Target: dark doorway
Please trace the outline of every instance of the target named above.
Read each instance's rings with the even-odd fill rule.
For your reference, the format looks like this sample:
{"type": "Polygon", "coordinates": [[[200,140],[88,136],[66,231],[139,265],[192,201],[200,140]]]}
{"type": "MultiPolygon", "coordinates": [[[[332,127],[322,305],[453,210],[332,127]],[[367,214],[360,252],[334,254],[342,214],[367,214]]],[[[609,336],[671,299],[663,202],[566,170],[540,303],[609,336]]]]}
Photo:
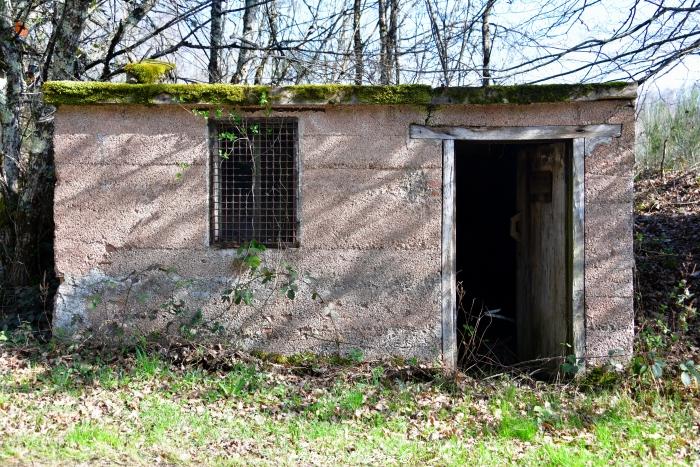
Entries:
{"type": "Polygon", "coordinates": [[[562,354],[564,345],[569,339],[567,251],[567,218],[566,143],[483,143],[455,141],[456,209],[457,332],[460,360],[473,362],[475,358],[486,364],[508,365],[527,360],[555,357],[562,354]]]}
{"type": "Polygon", "coordinates": [[[460,358],[464,359],[472,352],[495,358],[506,364],[516,361],[516,321],[517,244],[510,234],[511,218],[517,214],[517,159],[515,146],[504,144],[483,144],[455,141],[456,204],[456,275],[458,295],[457,306],[459,346],[460,358]]]}

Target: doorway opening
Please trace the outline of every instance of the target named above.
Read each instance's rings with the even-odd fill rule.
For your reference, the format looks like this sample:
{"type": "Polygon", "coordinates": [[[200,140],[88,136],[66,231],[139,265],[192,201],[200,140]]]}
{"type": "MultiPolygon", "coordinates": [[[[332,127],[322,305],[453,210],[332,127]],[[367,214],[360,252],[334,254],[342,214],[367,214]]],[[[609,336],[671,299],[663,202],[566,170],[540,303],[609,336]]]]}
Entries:
{"type": "Polygon", "coordinates": [[[456,140],[454,145],[455,199],[457,342],[460,360],[485,364],[508,365],[531,360],[554,359],[566,354],[565,346],[571,339],[569,300],[569,191],[567,146],[566,142],[490,142],[486,143],[456,140]]]}

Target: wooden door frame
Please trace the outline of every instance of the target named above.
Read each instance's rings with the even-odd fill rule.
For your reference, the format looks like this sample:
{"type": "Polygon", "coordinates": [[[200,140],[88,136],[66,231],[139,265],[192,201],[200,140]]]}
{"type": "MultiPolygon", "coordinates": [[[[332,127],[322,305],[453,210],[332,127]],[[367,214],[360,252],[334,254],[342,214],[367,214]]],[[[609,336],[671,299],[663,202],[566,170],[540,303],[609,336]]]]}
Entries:
{"type": "Polygon", "coordinates": [[[458,362],[456,285],[455,170],[454,140],[478,142],[508,143],[544,141],[565,141],[571,152],[571,160],[566,177],[571,180],[567,205],[571,220],[567,226],[568,270],[567,278],[570,301],[570,317],[573,352],[577,359],[583,359],[585,352],[585,313],[584,290],[585,267],[584,248],[585,202],[585,156],[592,153],[595,146],[621,136],[621,124],[600,124],[592,125],[509,127],[466,127],[411,125],[409,130],[410,138],[442,140],[443,180],[441,243],[441,298],[442,354],[444,368],[456,369],[458,362]]]}

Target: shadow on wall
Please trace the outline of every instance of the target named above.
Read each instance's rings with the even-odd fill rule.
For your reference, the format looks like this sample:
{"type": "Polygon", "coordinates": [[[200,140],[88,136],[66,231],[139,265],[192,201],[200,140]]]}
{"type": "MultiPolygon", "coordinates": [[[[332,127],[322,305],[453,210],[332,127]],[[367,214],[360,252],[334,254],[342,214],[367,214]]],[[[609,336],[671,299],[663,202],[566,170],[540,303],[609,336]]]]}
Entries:
{"type": "MultiPolygon", "coordinates": [[[[236,276],[233,251],[210,248],[206,243],[209,225],[206,125],[181,109],[164,111],[163,118],[153,118],[153,110],[120,109],[115,117],[110,109],[83,109],[59,113],[57,129],[56,252],[58,271],[65,276],[57,300],[55,325],[68,331],[89,327],[119,334],[162,330],[169,320],[178,323],[168,331],[180,333],[182,324],[200,311],[209,323],[219,322],[227,331],[226,342],[243,348],[285,353],[307,351],[330,353],[360,349],[368,356],[395,354],[431,359],[440,356],[440,267],[441,153],[439,143],[409,141],[406,134],[387,137],[382,153],[377,150],[381,128],[375,129],[376,135],[326,135],[303,132],[301,249],[266,252],[268,262],[286,260],[317,278],[315,286],[324,300],[321,304],[302,292],[293,303],[273,293],[270,301],[257,307],[240,305],[227,310],[220,293],[236,276]]],[[[318,129],[324,119],[357,118],[317,113],[299,115],[301,126],[312,117],[318,129]]],[[[388,118],[382,110],[376,119],[388,118]]]]}

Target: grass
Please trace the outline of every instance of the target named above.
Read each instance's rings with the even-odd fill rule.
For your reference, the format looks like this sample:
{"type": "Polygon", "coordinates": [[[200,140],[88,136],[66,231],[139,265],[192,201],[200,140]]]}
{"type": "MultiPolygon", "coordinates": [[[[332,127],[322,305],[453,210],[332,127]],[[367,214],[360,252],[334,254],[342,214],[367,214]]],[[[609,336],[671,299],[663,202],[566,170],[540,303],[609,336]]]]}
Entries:
{"type": "Polygon", "coordinates": [[[98,357],[37,348],[27,350],[0,343],[0,463],[72,463],[115,462],[139,465],[158,463],[231,465],[246,464],[397,464],[458,465],[470,464],[579,465],[694,463],[700,456],[698,425],[700,414],[697,393],[671,384],[658,391],[643,385],[587,386],[585,391],[573,385],[551,385],[505,376],[482,382],[462,374],[454,380],[423,369],[421,378],[406,377],[405,368],[396,363],[331,365],[315,362],[295,366],[231,360],[210,370],[201,365],[182,365],[165,360],[154,353],[139,351],[104,362],[98,357]]]}

